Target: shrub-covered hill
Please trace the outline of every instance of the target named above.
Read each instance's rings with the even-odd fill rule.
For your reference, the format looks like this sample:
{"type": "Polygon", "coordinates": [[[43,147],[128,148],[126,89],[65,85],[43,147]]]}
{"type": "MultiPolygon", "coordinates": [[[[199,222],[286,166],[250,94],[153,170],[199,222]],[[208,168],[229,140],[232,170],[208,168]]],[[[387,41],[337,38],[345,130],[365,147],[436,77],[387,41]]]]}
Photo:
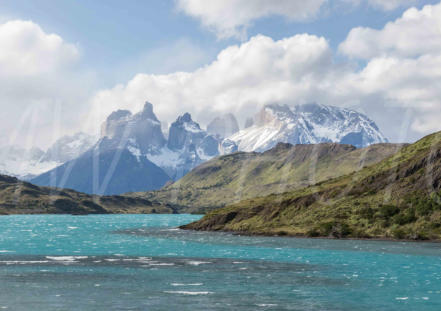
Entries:
{"type": "Polygon", "coordinates": [[[295,236],[326,237],[420,239],[441,240],[441,132],[427,136],[413,144],[404,147],[395,154],[380,162],[364,168],[362,170],[297,190],[243,201],[209,213],[199,221],[182,227],[182,228],[201,230],[223,230],[250,234],[286,235],[295,236]]]}
{"type": "Polygon", "coordinates": [[[310,145],[293,145],[280,143],[274,148],[263,153],[252,152],[248,153],[240,152],[216,158],[199,166],[175,183],[155,192],[130,194],[136,197],[144,197],[153,201],[173,203],[180,206],[183,212],[204,212],[246,199],[276,193],[281,193],[305,187],[312,184],[359,170],[363,167],[380,161],[397,152],[402,146],[393,144],[379,144],[360,149],[348,145],[329,143],[310,145]]]}
{"type": "Polygon", "coordinates": [[[0,214],[97,214],[120,213],[170,213],[174,212],[174,208],[170,206],[166,206],[155,204],[146,199],[120,196],[93,196],[67,189],[44,187],[37,186],[30,183],[21,181],[14,177],[4,175],[0,175],[0,214]]]}

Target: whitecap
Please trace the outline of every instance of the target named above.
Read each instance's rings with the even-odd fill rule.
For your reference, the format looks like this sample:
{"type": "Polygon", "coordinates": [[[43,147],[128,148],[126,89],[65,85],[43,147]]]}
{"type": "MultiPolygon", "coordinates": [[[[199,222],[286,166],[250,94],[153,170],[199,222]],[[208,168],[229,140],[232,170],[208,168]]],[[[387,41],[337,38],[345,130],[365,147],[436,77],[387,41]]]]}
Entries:
{"type": "Polygon", "coordinates": [[[204,284],[202,283],[186,283],[188,284],[184,283],[171,283],[172,286],[201,286],[204,284]]]}
{"type": "Polygon", "coordinates": [[[46,258],[54,261],[69,262],[74,262],[77,260],[82,259],[86,259],[89,257],[87,256],[46,256],[46,258]]]}
{"type": "Polygon", "coordinates": [[[164,291],[164,293],[176,294],[187,295],[206,295],[213,294],[213,292],[207,291],[200,291],[196,292],[190,291],[164,291]]]}
{"type": "Polygon", "coordinates": [[[394,299],[399,300],[408,300],[408,297],[397,297],[394,299]]]}
{"type": "Polygon", "coordinates": [[[212,262],[200,261],[188,261],[187,264],[191,265],[198,266],[202,264],[209,264],[212,262]]]}
{"type": "Polygon", "coordinates": [[[47,261],[42,260],[36,261],[22,261],[16,260],[18,261],[0,261],[0,264],[12,265],[15,264],[35,264],[44,263],[48,263],[49,261],[45,260],[47,261]]]}

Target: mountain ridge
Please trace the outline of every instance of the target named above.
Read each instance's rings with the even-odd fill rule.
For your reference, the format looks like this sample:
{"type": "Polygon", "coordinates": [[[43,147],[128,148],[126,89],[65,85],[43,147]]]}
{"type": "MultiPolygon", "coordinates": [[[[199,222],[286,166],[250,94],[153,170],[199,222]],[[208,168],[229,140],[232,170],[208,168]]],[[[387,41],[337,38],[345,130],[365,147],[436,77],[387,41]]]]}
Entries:
{"type": "Polygon", "coordinates": [[[159,190],[152,192],[133,194],[152,200],[160,202],[169,202],[179,206],[190,212],[203,212],[218,208],[248,198],[276,193],[280,193],[310,185],[310,184],[346,174],[359,169],[366,165],[376,163],[394,153],[403,146],[399,144],[380,144],[358,149],[350,145],[337,144],[333,143],[298,145],[280,143],[275,147],[263,153],[253,152],[239,152],[219,157],[206,162],[198,166],[178,181],[159,190]]]}
{"type": "Polygon", "coordinates": [[[209,213],[199,221],[182,227],[183,229],[232,231],[244,234],[280,235],[297,236],[344,238],[383,238],[421,240],[441,240],[441,131],[423,138],[415,143],[403,147],[396,153],[376,164],[365,167],[359,171],[324,181],[314,185],[281,194],[249,199],[209,213]]]}

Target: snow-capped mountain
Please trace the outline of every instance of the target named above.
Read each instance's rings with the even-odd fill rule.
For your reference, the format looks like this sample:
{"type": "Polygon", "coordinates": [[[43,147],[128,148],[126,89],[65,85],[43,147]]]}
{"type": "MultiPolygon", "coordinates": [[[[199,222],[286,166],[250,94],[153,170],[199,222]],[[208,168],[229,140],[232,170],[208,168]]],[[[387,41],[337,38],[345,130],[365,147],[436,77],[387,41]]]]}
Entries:
{"type": "Polygon", "coordinates": [[[40,158],[44,155],[44,151],[38,148],[27,149],[13,145],[1,147],[0,150],[0,173],[3,174],[17,177],[24,178],[44,172],[46,170],[53,168],[56,163],[40,163],[40,158]]]}
{"type": "MultiPolygon", "coordinates": [[[[217,118],[209,124],[210,132],[206,131],[186,113],[178,117],[168,128],[168,137],[164,136],[160,122],[154,113],[152,104],[146,102],[143,110],[135,114],[125,110],[119,110],[112,113],[102,125],[101,137],[94,146],[76,158],[30,180],[39,185],[66,187],[89,193],[106,194],[118,194],[127,192],[155,190],[160,188],[169,181],[176,180],[201,163],[221,154],[227,154],[238,151],[266,151],[280,142],[295,144],[309,144],[325,142],[336,142],[352,144],[358,147],[387,141],[381,133],[375,123],[364,115],[352,110],[315,104],[297,106],[292,109],[285,105],[266,105],[251,121],[247,121],[248,127],[237,133],[237,122],[232,114],[217,118]],[[222,137],[227,133],[234,133],[226,138],[222,137]]],[[[57,150],[70,151],[66,154],[74,154],[66,145],[84,146],[75,142],[88,140],[80,137],[77,139],[63,140],[57,150]]]]}
{"type": "Polygon", "coordinates": [[[183,115],[178,117],[176,121],[172,123],[169,130],[169,134],[167,148],[164,148],[159,156],[150,157],[151,160],[168,172],[171,177],[175,180],[180,178],[197,165],[218,155],[219,155],[219,147],[220,139],[213,135],[208,134],[206,131],[200,128],[199,124],[193,121],[189,112],[183,115]],[[164,164],[164,154],[168,160],[169,154],[176,154],[174,163],[170,161],[164,164]]]}
{"type": "Polygon", "coordinates": [[[228,137],[228,141],[232,141],[236,143],[240,151],[256,151],[261,152],[270,149],[280,142],[295,144],[312,144],[326,142],[334,142],[347,144],[351,144],[358,148],[367,146],[371,144],[387,142],[387,140],[380,131],[375,123],[366,116],[353,110],[323,105],[315,104],[300,105],[291,109],[286,105],[278,105],[276,104],[266,105],[255,117],[252,125],[239,132],[228,137]]]}
{"type": "Polygon", "coordinates": [[[89,149],[97,142],[97,138],[93,136],[82,132],[79,132],[71,136],[67,135],[60,138],[51,146],[41,158],[41,161],[45,162],[48,161],[56,162],[60,164],[76,158],[89,149]]]}
{"type": "Polygon", "coordinates": [[[188,113],[178,117],[176,121],[171,124],[168,133],[168,139],[165,138],[161,129],[161,124],[154,113],[152,104],[146,101],[143,111],[134,115],[127,111],[120,110],[113,113],[108,117],[102,128],[102,138],[107,137],[110,149],[124,148],[137,158],[146,158],[153,163],[165,171],[172,181],[180,178],[197,165],[215,156],[219,155],[219,144],[221,139],[209,134],[199,126],[199,124],[193,121],[191,115],[188,113]]]}
{"type": "Polygon", "coordinates": [[[43,173],[56,167],[67,161],[76,158],[83,153],[92,147],[96,141],[92,136],[80,132],[71,136],[64,136],[56,141],[46,152],[40,149],[35,147],[28,149],[13,145],[0,148],[0,173],[20,178],[26,180],[43,173]]]}
{"type": "Polygon", "coordinates": [[[43,185],[72,188],[79,191],[101,194],[118,194],[128,192],[153,190],[161,188],[168,181],[178,179],[199,164],[219,154],[219,147],[220,139],[200,128],[199,124],[192,120],[191,115],[187,113],[181,116],[170,126],[168,140],[164,136],[161,129],[161,124],[154,113],[152,104],[146,102],[142,111],[135,114],[125,110],[119,110],[112,113],[103,124],[101,137],[95,146],[75,160],[69,161],[54,169],[31,180],[38,185],[43,185]],[[95,183],[91,182],[95,179],[95,183]]]}

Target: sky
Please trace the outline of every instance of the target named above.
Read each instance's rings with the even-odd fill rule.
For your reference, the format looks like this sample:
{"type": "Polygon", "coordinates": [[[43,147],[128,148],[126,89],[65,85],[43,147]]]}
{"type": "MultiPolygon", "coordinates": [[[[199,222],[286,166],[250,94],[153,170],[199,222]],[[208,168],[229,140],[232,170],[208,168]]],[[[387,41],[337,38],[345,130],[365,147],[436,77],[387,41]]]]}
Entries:
{"type": "Polygon", "coordinates": [[[203,126],[220,114],[234,112],[241,125],[264,105],[275,102],[292,106],[312,102],[350,108],[363,112],[373,119],[391,142],[411,142],[441,128],[441,5],[440,1],[410,0],[185,0],[107,1],[63,0],[0,0],[0,103],[2,111],[0,118],[0,145],[13,144],[46,148],[60,136],[80,131],[98,134],[102,123],[108,114],[117,109],[140,110],[146,100],[151,102],[158,117],[166,126],[185,112],[190,112],[195,120],[203,126]]]}

